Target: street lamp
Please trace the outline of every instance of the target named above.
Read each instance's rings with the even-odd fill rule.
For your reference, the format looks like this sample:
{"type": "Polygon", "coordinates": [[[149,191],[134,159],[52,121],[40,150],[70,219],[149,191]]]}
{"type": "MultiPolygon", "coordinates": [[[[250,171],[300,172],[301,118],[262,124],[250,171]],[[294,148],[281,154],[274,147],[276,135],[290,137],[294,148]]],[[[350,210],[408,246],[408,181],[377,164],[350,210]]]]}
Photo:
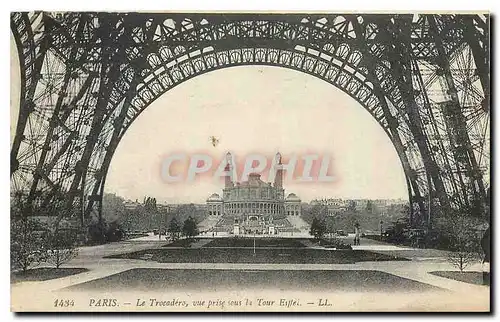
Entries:
{"type": "Polygon", "coordinates": [[[383,222],[384,221],[380,220],[380,241],[382,241],[383,227],[383,222]]]}
{"type": "Polygon", "coordinates": [[[255,257],[256,253],[256,229],[254,229],[253,244],[253,254],[255,257]]]}
{"type": "Polygon", "coordinates": [[[161,212],[160,210],[160,215],[159,226],[158,231],[159,241],[161,241],[162,232],[162,228],[164,224],[164,212],[163,214],[164,208],[161,212]]]}

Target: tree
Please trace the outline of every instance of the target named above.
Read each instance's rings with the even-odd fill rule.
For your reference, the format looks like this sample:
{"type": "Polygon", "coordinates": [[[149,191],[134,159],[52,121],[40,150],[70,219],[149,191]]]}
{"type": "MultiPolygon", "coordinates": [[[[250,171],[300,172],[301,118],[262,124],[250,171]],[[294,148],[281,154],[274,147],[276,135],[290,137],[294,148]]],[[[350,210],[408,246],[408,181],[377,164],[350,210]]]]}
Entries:
{"type": "Polygon", "coordinates": [[[11,198],[10,243],[11,247],[10,252],[12,269],[21,269],[24,273],[31,267],[36,265],[45,260],[45,255],[43,235],[44,229],[40,222],[28,216],[28,213],[32,213],[28,208],[26,200],[26,195],[20,192],[16,192],[11,198]]]}
{"type": "Polygon", "coordinates": [[[322,205],[318,204],[316,206],[315,204],[311,210],[311,214],[315,217],[313,218],[323,219],[328,213],[328,209],[326,205],[322,205]]]}
{"type": "Polygon", "coordinates": [[[114,221],[107,224],[105,232],[106,240],[109,242],[115,242],[119,241],[123,239],[124,233],[122,228],[118,221],[114,221]]]}
{"type": "Polygon", "coordinates": [[[157,205],[156,198],[149,197],[145,197],[143,203],[145,208],[147,212],[152,213],[156,212],[157,210],[157,205]]]}
{"type": "Polygon", "coordinates": [[[111,193],[106,193],[103,195],[102,210],[102,216],[107,222],[120,221],[127,215],[127,210],[125,206],[125,200],[121,197],[111,193]]]}
{"type": "Polygon", "coordinates": [[[157,213],[157,209],[156,198],[150,197],[145,197],[144,199],[143,206],[146,213],[148,217],[148,229],[152,231],[153,224],[153,220],[157,213]]]}
{"type": "Polygon", "coordinates": [[[78,250],[77,245],[78,237],[76,232],[72,230],[63,230],[57,229],[52,232],[48,231],[46,235],[47,249],[47,262],[52,263],[57,269],[64,263],[74,258],[78,254],[78,250]]]}
{"type": "Polygon", "coordinates": [[[347,208],[347,210],[351,212],[355,212],[356,210],[356,201],[353,200],[349,200],[347,208]]]}
{"type": "Polygon", "coordinates": [[[390,243],[397,244],[408,244],[409,240],[405,233],[408,229],[410,227],[408,217],[402,217],[391,223],[391,224],[386,230],[386,234],[385,241],[390,243]]]}
{"type": "Polygon", "coordinates": [[[313,237],[314,235],[314,239],[318,240],[322,238],[326,231],[326,224],[325,220],[318,219],[315,217],[312,222],[310,229],[310,233],[313,237]]]}
{"type": "Polygon", "coordinates": [[[176,218],[172,218],[172,219],[169,224],[169,226],[167,230],[170,234],[173,241],[174,239],[174,241],[178,239],[181,228],[176,218]]]}
{"type": "Polygon", "coordinates": [[[88,238],[90,243],[95,244],[95,243],[100,244],[105,243],[107,238],[106,239],[107,224],[105,219],[99,220],[96,216],[92,216],[89,221],[88,226],[87,224],[88,234],[88,238]]]}
{"type": "Polygon", "coordinates": [[[320,204],[315,204],[308,209],[307,207],[303,209],[302,214],[302,218],[309,223],[311,223],[314,218],[322,219],[326,217],[328,213],[328,209],[327,206],[320,204]]]}
{"type": "Polygon", "coordinates": [[[480,261],[482,256],[480,240],[475,229],[478,223],[471,217],[459,211],[454,211],[453,213],[448,215],[446,219],[444,228],[448,238],[449,244],[448,248],[451,251],[448,256],[448,261],[454,266],[458,268],[461,272],[475,262],[480,261]]]}
{"type": "Polygon", "coordinates": [[[102,244],[108,242],[114,242],[122,240],[125,235],[120,223],[117,219],[113,221],[109,222],[103,217],[100,222],[97,217],[92,217],[88,226],[88,234],[90,242],[93,243],[102,244]]]}
{"type": "Polygon", "coordinates": [[[330,234],[330,238],[331,236],[331,234],[335,233],[336,229],[335,224],[333,217],[327,217],[326,222],[325,220],[326,229],[326,233],[330,234]]]}
{"type": "Polygon", "coordinates": [[[44,247],[44,242],[42,233],[43,231],[40,225],[36,220],[23,216],[16,216],[11,219],[11,267],[15,269],[20,268],[24,273],[31,267],[37,265],[45,260],[46,255],[44,247]]]}
{"type": "Polygon", "coordinates": [[[367,202],[365,208],[367,212],[371,214],[372,212],[373,214],[373,202],[371,200],[367,200],[367,202]]]}
{"type": "Polygon", "coordinates": [[[184,221],[184,223],[182,228],[182,232],[184,236],[188,238],[192,238],[197,235],[198,235],[198,230],[196,221],[190,216],[184,221]]]}

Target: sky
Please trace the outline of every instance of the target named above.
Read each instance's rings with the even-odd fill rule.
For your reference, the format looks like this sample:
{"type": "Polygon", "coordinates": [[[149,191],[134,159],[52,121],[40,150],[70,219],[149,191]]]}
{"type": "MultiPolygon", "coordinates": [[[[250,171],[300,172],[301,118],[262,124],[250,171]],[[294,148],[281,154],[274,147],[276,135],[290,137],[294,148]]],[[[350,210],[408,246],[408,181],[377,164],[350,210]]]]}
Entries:
{"type": "MultiPolygon", "coordinates": [[[[293,192],[306,202],[318,198],[358,198],[377,199],[408,198],[406,183],[402,167],[394,147],[385,133],[370,114],[357,102],[339,89],[313,76],[285,68],[262,66],[242,66],[223,69],[198,76],[179,85],[161,96],[142,112],[129,128],[120,143],[113,157],[105,184],[105,192],[116,194],[130,200],[141,200],[146,196],[155,197],[159,202],[174,203],[202,203],[213,193],[222,193],[223,181],[208,174],[196,175],[192,181],[168,182],[162,169],[168,163],[164,161],[173,155],[182,154],[186,159],[173,162],[170,171],[171,175],[183,175],[189,164],[191,156],[198,154],[209,155],[213,161],[213,166],[208,173],[213,173],[229,150],[235,156],[240,172],[246,157],[251,154],[264,155],[270,164],[276,152],[281,152],[285,165],[294,155],[298,159],[297,170],[292,178],[285,177],[284,187],[286,194],[293,192]],[[312,182],[298,181],[304,167],[302,156],[316,154],[319,159],[313,163],[312,182]],[[317,176],[322,161],[329,168],[327,173],[334,180],[318,183],[317,176]],[[211,137],[218,138],[218,144],[213,145],[211,137]]],[[[14,131],[18,112],[18,88],[11,85],[11,136],[14,131]]],[[[11,84],[19,83],[18,61],[11,49],[11,84]]],[[[267,172],[263,172],[262,179],[267,182],[267,172]]]]}
{"type": "Polygon", "coordinates": [[[328,174],[335,178],[330,182],[299,182],[295,180],[284,180],[286,193],[294,192],[304,201],[325,197],[338,198],[407,198],[407,188],[401,163],[389,138],[368,112],[356,101],[330,84],[307,74],[279,67],[242,66],[228,68],[204,74],[187,81],[164,94],[149,106],[132,124],[121,141],[113,158],[106,182],[105,190],[132,199],[142,200],[145,195],[156,197],[158,201],[202,203],[213,193],[220,193],[224,183],[208,175],[198,176],[192,182],[166,182],[161,170],[166,158],[175,154],[182,154],[187,158],[172,163],[171,175],[182,174],[189,164],[189,157],[198,152],[212,156],[215,169],[228,150],[240,161],[253,152],[264,155],[271,161],[276,152],[280,152],[285,162],[295,154],[299,159],[306,153],[329,157],[328,174]],[[211,136],[220,140],[216,146],[212,146],[211,136]]]}

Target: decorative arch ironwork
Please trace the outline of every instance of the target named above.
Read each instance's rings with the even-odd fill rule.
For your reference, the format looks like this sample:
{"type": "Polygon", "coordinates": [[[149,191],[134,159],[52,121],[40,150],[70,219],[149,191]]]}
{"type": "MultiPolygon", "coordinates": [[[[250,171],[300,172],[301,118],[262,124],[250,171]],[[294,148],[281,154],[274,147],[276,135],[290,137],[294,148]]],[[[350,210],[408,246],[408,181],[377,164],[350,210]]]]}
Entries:
{"type": "Polygon", "coordinates": [[[294,69],[322,79],[342,90],[356,100],[374,117],[391,139],[400,158],[408,183],[410,200],[422,211],[431,212],[431,205],[438,204],[440,208],[481,206],[486,200],[486,187],[489,183],[489,106],[488,17],[481,15],[450,15],[236,14],[57,13],[12,13],[11,25],[20,60],[21,74],[20,112],[11,153],[11,186],[14,191],[23,191],[29,203],[41,198],[47,203],[61,194],[66,195],[68,208],[84,209],[82,219],[95,210],[99,213],[107,170],[116,147],[131,123],[156,98],[184,81],[210,71],[241,65],[268,65],[294,69]]]}

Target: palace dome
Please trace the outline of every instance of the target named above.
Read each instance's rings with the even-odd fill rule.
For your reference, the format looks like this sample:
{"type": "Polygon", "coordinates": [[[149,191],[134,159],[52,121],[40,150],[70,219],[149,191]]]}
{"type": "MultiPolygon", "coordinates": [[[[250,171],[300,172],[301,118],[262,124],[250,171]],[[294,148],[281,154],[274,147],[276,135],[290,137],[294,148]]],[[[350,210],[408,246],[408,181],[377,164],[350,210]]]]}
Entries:
{"type": "Polygon", "coordinates": [[[215,193],[214,193],[206,200],[209,201],[222,201],[222,199],[219,194],[215,193]]]}
{"type": "Polygon", "coordinates": [[[287,201],[300,201],[300,198],[294,193],[290,193],[286,198],[287,201]]]}

